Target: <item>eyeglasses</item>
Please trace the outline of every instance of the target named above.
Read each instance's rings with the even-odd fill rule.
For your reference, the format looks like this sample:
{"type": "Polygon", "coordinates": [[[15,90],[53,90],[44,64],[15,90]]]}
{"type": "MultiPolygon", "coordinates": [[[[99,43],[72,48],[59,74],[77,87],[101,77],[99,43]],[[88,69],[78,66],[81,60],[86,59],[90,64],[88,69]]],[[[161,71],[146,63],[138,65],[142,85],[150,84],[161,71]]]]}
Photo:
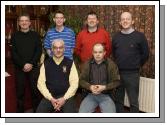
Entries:
{"type": "Polygon", "coordinates": [[[55,17],[55,19],[64,19],[64,17],[55,17]]]}
{"type": "Polygon", "coordinates": [[[53,46],[53,49],[59,50],[57,49],[61,50],[64,49],[64,46],[60,46],[60,47],[53,46]]]}

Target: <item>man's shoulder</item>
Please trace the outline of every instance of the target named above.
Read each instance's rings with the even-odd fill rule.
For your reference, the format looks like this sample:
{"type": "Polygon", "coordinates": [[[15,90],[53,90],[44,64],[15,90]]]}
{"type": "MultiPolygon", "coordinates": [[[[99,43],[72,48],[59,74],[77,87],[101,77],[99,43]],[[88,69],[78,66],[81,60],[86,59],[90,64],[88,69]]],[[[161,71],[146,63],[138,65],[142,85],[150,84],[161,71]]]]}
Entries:
{"type": "Polygon", "coordinates": [[[37,35],[39,35],[39,33],[35,31],[32,30],[28,31],[32,34],[37,35]]]}
{"type": "Polygon", "coordinates": [[[74,33],[74,30],[72,28],[65,26],[64,27],[64,28],[66,31],[74,33]]]}
{"type": "Polygon", "coordinates": [[[112,65],[116,63],[110,58],[106,58],[107,63],[112,65]]]}
{"type": "Polygon", "coordinates": [[[103,32],[108,33],[106,29],[102,27],[98,27],[98,31],[101,32],[103,32]]]}
{"type": "Polygon", "coordinates": [[[88,29],[86,28],[82,29],[78,34],[83,34],[88,33],[88,29]]]}
{"type": "Polygon", "coordinates": [[[134,33],[141,36],[144,36],[144,33],[136,30],[135,29],[134,33]]]}
{"type": "Polygon", "coordinates": [[[48,33],[55,31],[55,28],[51,27],[53,28],[49,28],[47,32],[48,33]]]}
{"type": "Polygon", "coordinates": [[[73,60],[65,56],[64,55],[64,60],[71,62],[73,62],[73,60]]]}
{"type": "Polygon", "coordinates": [[[114,33],[112,37],[114,38],[115,37],[119,36],[121,33],[122,32],[118,31],[114,33]]]}

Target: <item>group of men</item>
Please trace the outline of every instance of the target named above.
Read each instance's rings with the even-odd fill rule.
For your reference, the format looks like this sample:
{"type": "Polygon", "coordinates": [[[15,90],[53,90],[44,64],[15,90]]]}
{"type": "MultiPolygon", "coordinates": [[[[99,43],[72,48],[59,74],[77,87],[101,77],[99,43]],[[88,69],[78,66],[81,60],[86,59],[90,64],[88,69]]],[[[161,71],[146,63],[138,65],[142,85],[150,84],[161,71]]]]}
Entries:
{"type": "Polygon", "coordinates": [[[139,112],[139,105],[138,101],[139,91],[139,87],[140,69],[148,58],[149,52],[147,40],[144,34],[135,30],[133,26],[134,22],[131,12],[123,12],[120,17],[120,25],[122,26],[122,30],[117,33],[112,37],[112,42],[109,34],[105,29],[98,26],[99,22],[97,14],[93,12],[88,13],[86,18],[87,26],[81,31],[80,31],[75,40],[75,34],[73,30],[65,26],[64,27],[65,18],[63,12],[57,11],[54,15],[53,19],[56,25],[55,27],[48,30],[44,40],[44,47],[49,58],[45,59],[42,65],[39,67],[38,63],[42,52],[42,48],[39,35],[34,31],[30,30],[31,21],[29,15],[26,14],[20,15],[18,19],[20,30],[12,35],[12,53],[13,61],[15,65],[16,79],[17,110],[17,112],[24,112],[24,95],[26,76],[31,84],[33,111],[39,113],[56,112],[73,113],[78,112],[83,113],[94,112],[98,105],[101,111],[102,112],[107,113],[124,112],[124,103],[125,89],[127,92],[130,103],[130,112],[139,112]],[[78,88],[84,89],[85,94],[78,111],[77,112],[75,96],[78,88]],[[74,61],[74,56],[80,58],[79,62],[74,61]],[[116,91],[113,96],[112,90],[116,91]],[[43,98],[40,98],[40,93],[42,94],[43,98]],[[79,64],[79,68],[75,66],[79,64]]]}

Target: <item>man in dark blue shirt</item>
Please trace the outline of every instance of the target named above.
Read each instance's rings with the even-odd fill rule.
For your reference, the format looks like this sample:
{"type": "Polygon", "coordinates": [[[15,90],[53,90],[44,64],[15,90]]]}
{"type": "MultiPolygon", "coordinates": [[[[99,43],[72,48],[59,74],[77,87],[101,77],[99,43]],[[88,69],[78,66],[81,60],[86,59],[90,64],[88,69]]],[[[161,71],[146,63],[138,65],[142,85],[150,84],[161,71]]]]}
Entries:
{"type": "Polygon", "coordinates": [[[135,113],[139,112],[139,105],[138,101],[139,91],[139,80],[140,76],[139,71],[140,67],[145,63],[148,58],[149,54],[148,44],[146,38],[144,34],[135,30],[134,29],[133,27],[134,21],[133,21],[131,13],[127,12],[123,12],[121,15],[120,26],[121,24],[122,28],[121,32],[119,32],[114,36],[113,37],[113,56],[118,66],[120,74],[121,80],[121,86],[117,89],[116,96],[116,100],[117,98],[116,104],[117,112],[124,112],[124,103],[125,89],[126,89],[130,104],[130,112],[134,112],[135,113]]]}

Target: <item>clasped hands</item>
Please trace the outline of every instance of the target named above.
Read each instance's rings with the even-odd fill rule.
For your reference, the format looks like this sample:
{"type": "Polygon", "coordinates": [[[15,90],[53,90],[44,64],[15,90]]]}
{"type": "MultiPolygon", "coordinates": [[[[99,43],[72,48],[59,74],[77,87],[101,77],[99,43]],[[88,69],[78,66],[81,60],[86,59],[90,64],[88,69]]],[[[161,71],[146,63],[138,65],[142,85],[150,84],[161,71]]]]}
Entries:
{"type": "Polygon", "coordinates": [[[106,89],[106,86],[104,85],[91,85],[90,88],[91,92],[96,95],[99,94],[106,89]]]}
{"type": "Polygon", "coordinates": [[[24,73],[25,72],[28,72],[32,70],[33,66],[32,64],[28,63],[26,63],[23,68],[24,73]]]}
{"type": "Polygon", "coordinates": [[[61,107],[64,105],[66,100],[65,101],[64,97],[62,97],[57,99],[53,98],[52,97],[51,102],[53,106],[56,111],[60,111],[61,107]]]}

